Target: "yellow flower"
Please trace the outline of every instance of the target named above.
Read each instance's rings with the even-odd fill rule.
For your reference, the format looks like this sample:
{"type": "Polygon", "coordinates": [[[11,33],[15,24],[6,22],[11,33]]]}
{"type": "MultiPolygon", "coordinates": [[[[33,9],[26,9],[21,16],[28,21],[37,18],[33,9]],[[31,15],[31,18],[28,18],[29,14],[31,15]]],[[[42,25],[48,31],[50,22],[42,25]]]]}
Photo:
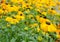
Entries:
{"type": "Polygon", "coordinates": [[[46,21],[46,19],[45,19],[41,17],[40,17],[39,21],[41,22],[39,23],[42,23],[46,21]]]}
{"type": "Polygon", "coordinates": [[[1,9],[0,8],[0,13],[1,13],[5,12],[1,9]]]}
{"type": "Polygon", "coordinates": [[[18,11],[19,7],[18,6],[14,6],[10,7],[12,6],[8,6],[7,10],[10,12],[14,11],[18,11]]]}
{"type": "Polygon", "coordinates": [[[12,17],[8,17],[7,16],[6,21],[12,24],[15,24],[20,22],[16,19],[10,18],[12,17]]]}
{"type": "Polygon", "coordinates": [[[18,3],[18,0],[11,0],[11,2],[16,3],[18,3]]]}
{"type": "Polygon", "coordinates": [[[13,19],[10,17],[6,17],[5,21],[6,20],[7,21],[11,21],[13,19]]]}
{"type": "Polygon", "coordinates": [[[46,12],[42,12],[43,15],[46,15],[48,13],[46,12]]]}
{"type": "Polygon", "coordinates": [[[22,8],[26,8],[26,3],[24,1],[22,4],[22,8]]]}
{"type": "Polygon", "coordinates": [[[21,20],[24,20],[25,18],[25,14],[24,16],[23,12],[20,11],[19,10],[17,15],[19,15],[21,20]]]}
{"type": "Polygon", "coordinates": [[[19,11],[18,11],[17,15],[22,16],[24,16],[23,12],[19,11]]]}
{"type": "Polygon", "coordinates": [[[44,5],[40,4],[37,3],[35,6],[36,6],[36,8],[42,7],[44,5]]]}
{"type": "Polygon", "coordinates": [[[41,23],[41,29],[44,31],[52,32],[56,32],[57,28],[56,30],[56,26],[55,26],[50,22],[44,22],[46,23],[41,23]]]}
{"type": "Polygon", "coordinates": [[[18,23],[19,21],[15,19],[10,20],[12,21],[8,21],[9,23],[14,24],[18,23]]]}
{"type": "Polygon", "coordinates": [[[5,3],[7,1],[5,0],[1,0],[2,3],[5,3]]]}
{"type": "Polygon", "coordinates": [[[40,16],[38,15],[36,15],[36,18],[39,23],[40,16]]]}
{"type": "Polygon", "coordinates": [[[41,16],[37,15],[36,17],[37,21],[41,23],[45,23],[46,21],[50,21],[49,22],[51,21],[41,16]]]}
{"type": "Polygon", "coordinates": [[[7,13],[9,12],[6,10],[4,10],[4,14],[7,13]]]}
{"type": "Polygon", "coordinates": [[[47,5],[44,5],[44,8],[48,9],[49,7],[48,3],[47,5]]]}
{"type": "Polygon", "coordinates": [[[51,32],[56,32],[57,28],[52,24],[48,27],[48,31],[51,32]]]}
{"type": "Polygon", "coordinates": [[[56,3],[52,1],[50,2],[50,6],[56,6],[56,3]]]}
{"type": "Polygon", "coordinates": [[[19,22],[21,17],[18,15],[16,15],[15,17],[19,22]]]}
{"type": "Polygon", "coordinates": [[[60,5],[60,2],[57,2],[57,5],[60,5]]]}
{"type": "Polygon", "coordinates": [[[54,10],[51,12],[54,14],[58,13],[54,10]]]}
{"type": "Polygon", "coordinates": [[[11,7],[9,5],[8,7],[7,5],[6,10],[9,12],[13,11],[11,7]]]}
{"type": "Polygon", "coordinates": [[[19,6],[15,6],[14,4],[13,9],[14,11],[18,11],[19,10],[19,6]]]}
{"type": "Polygon", "coordinates": [[[19,2],[23,2],[25,0],[18,0],[19,2]]]}
{"type": "Polygon", "coordinates": [[[57,12],[54,10],[48,10],[48,13],[52,14],[56,14],[57,12]]]}
{"type": "Polygon", "coordinates": [[[4,3],[1,4],[2,9],[4,9],[4,10],[8,8],[6,4],[4,3]]]}
{"type": "Polygon", "coordinates": [[[18,11],[17,15],[14,16],[18,21],[23,20],[25,19],[25,15],[20,11],[18,11]]]}
{"type": "Polygon", "coordinates": [[[41,29],[46,32],[47,30],[48,32],[48,28],[47,24],[43,23],[41,25],[41,29]]]}
{"type": "Polygon", "coordinates": [[[18,23],[20,22],[16,19],[14,19],[9,23],[14,24],[18,23]]]}
{"type": "Polygon", "coordinates": [[[22,20],[25,20],[25,16],[20,16],[21,21],[22,20]]]}

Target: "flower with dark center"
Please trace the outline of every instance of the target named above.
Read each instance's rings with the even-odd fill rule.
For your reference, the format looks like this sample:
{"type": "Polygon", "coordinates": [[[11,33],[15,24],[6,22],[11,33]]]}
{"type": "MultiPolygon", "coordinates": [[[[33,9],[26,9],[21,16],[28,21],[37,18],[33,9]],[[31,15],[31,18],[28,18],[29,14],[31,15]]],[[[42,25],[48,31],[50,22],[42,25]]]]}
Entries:
{"type": "Polygon", "coordinates": [[[50,22],[46,22],[47,25],[50,25],[50,22]]]}
{"type": "Polygon", "coordinates": [[[25,2],[28,3],[28,1],[25,2]]]}
{"type": "Polygon", "coordinates": [[[54,10],[54,8],[51,8],[51,10],[54,10]]]}
{"type": "Polygon", "coordinates": [[[2,10],[5,11],[4,7],[2,10]]]}
{"type": "Polygon", "coordinates": [[[22,14],[19,15],[22,16],[22,14]]]}
{"type": "Polygon", "coordinates": [[[5,2],[2,0],[1,3],[5,2]]]}
{"type": "Polygon", "coordinates": [[[42,18],[47,19],[47,17],[45,16],[42,18]]]}
{"type": "Polygon", "coordinates": [[[8,5],[8,3],[4,3],[7,5],[8,5]]]}
{"type": "Polygon", "coordinates": [[[42,17],[41,15],[40,17],[42,17]]]}
{"type": "Polygon", "coordinates": [[[29,7],[29,5],[26,6],[29,7]]]}

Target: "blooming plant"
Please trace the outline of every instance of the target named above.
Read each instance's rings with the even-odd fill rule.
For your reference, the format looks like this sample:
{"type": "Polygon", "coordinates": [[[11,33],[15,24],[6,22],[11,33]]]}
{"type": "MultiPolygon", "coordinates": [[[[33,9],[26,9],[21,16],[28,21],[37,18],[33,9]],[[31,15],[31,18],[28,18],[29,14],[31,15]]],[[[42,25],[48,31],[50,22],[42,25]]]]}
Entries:
{"type": "Polygon", "coordinates": [[[60,42],[60,0],[0,0],[0,42],[60,42]]]}

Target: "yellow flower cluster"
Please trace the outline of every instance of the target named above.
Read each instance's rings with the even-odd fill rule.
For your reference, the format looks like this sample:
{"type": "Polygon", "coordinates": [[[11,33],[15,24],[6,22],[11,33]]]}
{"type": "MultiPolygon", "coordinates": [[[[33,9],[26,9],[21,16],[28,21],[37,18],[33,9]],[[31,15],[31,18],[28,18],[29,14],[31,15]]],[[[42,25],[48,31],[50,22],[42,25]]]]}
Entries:
{"type": "MultiPolygon", "coordinates": [[[[40,12],[41,14],[46,15],[47,14],[47,12],[52,14],[56,14],[57,13],[56,10],[53,9],[53,7],[57,6],[57,4],[59,4],[58,0],[38,0],[38,1],[37,0],[29,0],[27,1],[27,0],[25,1],[24,0],[10,0],[10,2],[9,3],[6,3],[6,1],[4,0],[2,1],[2,4],[0,5],[2,9],[0,9],[0,11],[2,14],[4,12],[8,13],[8,12],[17,11],[18,12],[17,15],[14,16],[13,17],[6,17],[6,21],[8,21],[9,23],[11,23],[11,24],[16,24],[16,23],[19,23],[20,20],[22,19],[23,20],[25,19],[25,16],[24,15],[23,12],[19,11],[19,8],[23,8],[25,10],[27,8],[33,9],[35,7],[35,10],[40,12]],[[18,5],[15,5],[15,4],[18,4],[18,5]],[[35,5],[32,7],[32,5],[35,5]],[[10,5],[12,3],[12,5],[10,5]],[[47,12],[44,11],[47,11],[47,12]],[[15,3],[13,4],[13,3],[15,3]],[[19,5],[21,5],[19,6],[19,5]],[[51,7],[52,7],[52,8],[51,7]]],[[[38,21],[41,22],[41,27],[44,31],[55,31],[56,30],[56,27],[51,22],[50,23],[46,24],[46,22],[49,22],[49,20],[48,19],[45,19],[37,15],[36,17],[38,21]],[[50,29],[52,29],[50,30],[50,29]],[[50,24],[50,25],[49,25],[50,24]]],[[[29,18],[33,16],[31,14],[29,18]]]]}
{"type": "Polygon", "coordinates": [[[44,19],[47,17],[42,18],[41,16],[36,16],[37,21],[41,23],[41,25],[40,25],[42,30],[51,32],[55,32],[57,29],[55,25],[53,25],[49,19],[44,19]]]}
{"type": "MultiPolygon", "coordinates": [[[[21,20],[27,21],[27,24],[26,25],[30,26],[32,28],[34,29],[35,27],[37,27],[36,31],[37,30],[37,32],[40,32],[40,30],[44,31],[44,32],[56,32],[57,31],[57,26],[51,22],[48,18],[46,18],[47,14],[49,14],[54,16],[54,15],[60,14],[57,11],[60,11],[57,9],[58,6],[60,8],[60,2],[58,0],[11,0],[8,2],[6,0],[3,0],[0,2],[0,18],[3,18],[3,15],[5,18],[4,18],[6,22],[10,23],[10,24],[18,24],[21,20]],[[16,14],[12,12],[18,12],[16,14]],[[10,16],[8,16],[10,12],[11,13],[10,16]],[[34,23],[30,23],[30,22],[34,22],[34,23]],[[30,21],[29,19],[31,19],[30,21]],[[28,22],[27,20],[29,20],[28,22]],[[26,20],[26,19],[28,19],[26,20]],[[36,21],[38,21],[36,22],[36,21]],[[29,23],[30,23],[30,24],[29,23]]],[[[28,30],[27,26],[26,28],[23,29],[28,30]]],[[[38,40],[41,40],[42,38],[41,39],[38,37],[38,40]]],[[[60,35],[60,34],[59,34],[60,35]]]]}
{"type": "Polygon", "coordinates": [[[17,15],[10,17],[6,17],[6,21],[7,21],[12,24],[20,23],[19,22],[20,20],[24,20],[25,18],[22,12],[20,10],[17,14],[17,15]]]}

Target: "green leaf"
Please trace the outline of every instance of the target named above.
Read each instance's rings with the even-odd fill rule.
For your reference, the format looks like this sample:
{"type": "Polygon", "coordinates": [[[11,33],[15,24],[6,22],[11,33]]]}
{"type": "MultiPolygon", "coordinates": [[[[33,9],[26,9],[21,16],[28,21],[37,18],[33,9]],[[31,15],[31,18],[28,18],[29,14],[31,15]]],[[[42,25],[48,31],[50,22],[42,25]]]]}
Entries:
{"type": "Polygon", "coordinates": [[[9,41],[11,42],[15,42],[16,40],[17,39],[13,38],[9,41]]]}

